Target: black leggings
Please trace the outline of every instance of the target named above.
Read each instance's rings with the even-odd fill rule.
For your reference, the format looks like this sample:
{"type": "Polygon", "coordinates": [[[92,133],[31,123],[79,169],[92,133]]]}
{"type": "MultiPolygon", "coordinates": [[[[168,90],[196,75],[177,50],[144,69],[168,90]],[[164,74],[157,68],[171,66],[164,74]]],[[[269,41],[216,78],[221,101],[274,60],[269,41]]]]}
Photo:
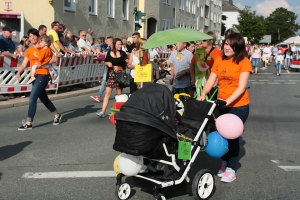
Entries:
{"type": "Polygon", "coordinates": [[[132,94],[134,92],[138,90],[137,85],[134,81],[134,79],[132,79],[132,81],[130,85],[130,94],[132,94]]]}

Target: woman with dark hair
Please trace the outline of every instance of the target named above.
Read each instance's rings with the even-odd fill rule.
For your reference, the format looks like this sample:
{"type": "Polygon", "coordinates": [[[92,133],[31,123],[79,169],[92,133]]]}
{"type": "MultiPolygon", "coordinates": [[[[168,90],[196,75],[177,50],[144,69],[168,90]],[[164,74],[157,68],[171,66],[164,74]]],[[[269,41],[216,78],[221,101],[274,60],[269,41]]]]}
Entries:
{"type": "MultiPolygon", "coordinates": [[[[32,88],[29,99],[29,108],[27,117],[26,122],[24,119],[22,125],[18,130],[25,130],[32,129],[32,122],[34,118],[36,112],[37,102],[38,97],[45,106],[48,110],[54,114],[54,120],[53,125],[57,125],[61,122],[62,115],[58,113],[58,112],[53,104],[49,99],[46,92],[46,87],[48,84],[50,76],[48,68],[37,68],[35,74],[36,81],[32,82],[32,88]]],[[[39,33],[37,29],[31,28],[28,32],[28,36],[32,46],[28,48],[24,55],[24,59],[21,65],[19,70],[16,75],[17,80],[20,80],[20,76],[26,67],[29,61],[31,67],[38,62],[38,58],[35,56],[39,54],[39,46],[38,41],[39,33]]],[[[49,64],[56,62],[56,58],[53,57],[49,64]]]]}
{"type": "Polygon", "coordinates": [[[105,117],[105,113],[108,105],[109,99],[112,93],[113,88],[116,88],[116,92],[117,96],[122,94],[122,89],[123,88],[119,87],[119,83],[115,81],[115,77],[120,73],[125,70],[125,68],[127,65],[128,61],[127,54],[123,51],[122,50],[122,40],[116,37],[113,41],[113,48],[109,51],[107,53],[105,60],[105,65],[108,67],[107,80],[105,84],[106,87],[105,91],[105,95],[103,101],[102,108],[101,112],[97,113],[98,116],[102,118],[105,117]]]}
{"type": "MultiPolygon", "coordinates": [[[[251,63],[247,57],[244,38],[242,37],[240,33],[232,33],[226,37],[222,45],[222,55],[216,59],[212,68],[210,76],[203,89],[203,93],[196,99],[201,101],[205,100],[205,96],[211,89],[218,78],[219,89],[218,94],[218,99],[222,99],[226,102],[226,106],[222,108],[221,113],[224,114],[229,113],[237,115],[245,124],[249,114],[249,94],[246,89],[249,76],[252,71],[251,63]]],[[[239,138],[235,139],[228,139],[229,146],[229,150],[222,158],[223,162],[218,174],[222,182],[233,182],[236,178],[235,172],[240,149],[239,144],[239,138]]]]}
{"type": "Polygon", "coordinates": [[[194,54],[195,52],[195,42],[189,42],[188,44],[187,42],[186,49],[188,50],[192,53],[194,54]]]}

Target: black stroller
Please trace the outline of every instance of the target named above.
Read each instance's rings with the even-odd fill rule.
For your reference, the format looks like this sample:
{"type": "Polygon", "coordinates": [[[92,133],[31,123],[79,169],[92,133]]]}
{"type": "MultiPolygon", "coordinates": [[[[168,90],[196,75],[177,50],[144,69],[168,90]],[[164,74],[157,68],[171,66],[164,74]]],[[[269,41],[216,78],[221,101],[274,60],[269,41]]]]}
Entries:
{"type": "MultiPolygon", "coordinates": [[[[214,117],[213,117],[217,102],[202,102],[191,99],[186,101],[183,118],[177,115],[175,101],[169,89],[165,86],[158,84],[151,83],[134,93],[115,115],[116,122],[116,136],[113,148],[118,151],[136,156],[144,156],[144,164],[148,167],[145,171],[134,176],[140,178],[150,181],[155,184],[153,191],[153,196],[157,199],[166,199],[164,195],[160,192],[165,188],[183,183],[183,181],[191,182],[187,175],[190,169],[201,149],[207,144],[206,135],[214,129],[214,117]],[[191,141],[191,160],[180,160],[177,158],[178,152],[178,144],[180,140],[191,141]],[[175,121],[180,122],[175,125],[175,121]]],[[[208,169],[202,169],[195,175],[192,185],[192,191],[195,199],[207,199],[212,196],[215,188],[214,176],[208,169]]],[[[131,187],[128,183],[121,181],[125,174],[119,173],[117,177],[116,195],[118,199],[126,199],[130,197],[131,187]]]]}

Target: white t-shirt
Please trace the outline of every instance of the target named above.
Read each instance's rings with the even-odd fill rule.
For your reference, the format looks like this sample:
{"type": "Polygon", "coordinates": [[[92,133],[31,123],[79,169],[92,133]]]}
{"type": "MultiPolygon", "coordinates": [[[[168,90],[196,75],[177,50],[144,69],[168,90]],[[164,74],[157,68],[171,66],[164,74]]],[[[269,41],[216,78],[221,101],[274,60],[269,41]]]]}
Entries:
{"type": "Polygon", "coordinates": [[[279,53],[276,57],[276,64],[282,64],[283,60],[283,56],[280,54],[279,53]]]}
{"type": "Polygon", "coordinates": [[[84,41],[84,40],[80,38],[77,42],[77,45],[80,51],[84,51],[85,50],[81,48],[84,47],[85,47],[89,49],[90,51],[92,47],[89,41],[88,40],[84,41]]]}
{"type": "Polygon", "coordinates": [[[255,51],[251,51],[252,55],[251,57],[254,58],[260,58],[260,55],[258,55],[262,52],[258,49],[253,50],[255,51]]]}
{"type": "Polygon", "coordinates": [[[150,57],[150,61],[153,61],[155,56],[158,56],[158,52],[154,49],[150,50],[149,51],[150,57]]]}
{"type": "Polygon", "coordinates": [[[292,52],[296,52],[296,46],[292,46],[291,49],[292,52]]]}

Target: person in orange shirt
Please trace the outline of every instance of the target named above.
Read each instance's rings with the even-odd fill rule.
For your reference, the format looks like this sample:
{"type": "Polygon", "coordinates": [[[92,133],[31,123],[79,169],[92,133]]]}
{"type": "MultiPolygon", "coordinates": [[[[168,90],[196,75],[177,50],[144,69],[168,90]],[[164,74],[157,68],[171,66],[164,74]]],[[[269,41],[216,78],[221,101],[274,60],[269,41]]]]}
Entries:
{"type": "MultiPolygon", "coordinates": [[[[216,39],[216,35],[214,31],[208,31],[205,33],[213,37],[213,39],[209,40],[202,40],[202,45],[197,48],[203,48],[205,49],[205,53],[204,62],[203,64],[206,69],[206,73],[205,80],[209,77],[210,71],[213,65],[215,60],[220,56],[222,55],[222,54],[220,49],[214,47],[216,39]]],[[[191,85],[196,87],[195,88],[198,97],[201,93],[202,89],[202,81],[200,80],[201,74],[199,73],[203,73],[196,67],[196,55],[197,51],[196,51],[193,56],[190,67],[191,81],[191,85]],[[201,83],[195,83],[198,82],[201,81],[201,83]]],[[[215,86],[217,85],[217,81],[216,80],[215,86]]]]}
{"type": "MultiPolygon", "coordinates": [[[[249,94],[246,89],[249,76],[252,71],[252,66],[247,56],[246,48],[244,39],[240,33],[232,33],[226,37],[222,45],[222,56],[217,58],[211,70],[210,76],[203,89],[203,93],[196,99],[201,101],[205,100],[206,95],[211,89],[218,78],[219,93],[217,98],[226,101],[226,106],[222,108],[221,113],[224,114],[229,113],[237,115],[245,124],[249,114],[249,94]]],[[[229,150],[222,158],[223,162],[218,174],[222,182],[233,182],[236,178],[235,172],[239,154],[239,138],[235,139],[228,139],[229,150]]]]}
{"type": "Polygon", "coordinates": [[[51,45],[51,41],[49,37],[50,36],[44,35],[38,39],[39,43],[40,50],[37,56],[36,53],[33,54],[38,60],[39,61],[32,66],[30,75],[31,77],[27,83],[28,84],[33,83],[31,82],[35,81],[35,77],[36,69],[37,67],[48,68],[51,73],[50,74],[51,79],[52,79],[51,83],[54,84],[55,82],[54,76],[53,75],[54,67],[51,65],[49,63],[53,56],[51,49],[48,47],[51,45]]]}
{"type": "MultiPolygon", "coordinates": [[[[49,82],[49,68],[37,68],[35,74],[35,78],[39,80],[32,83],[32,87],[29,99],[29,107],[27,117],[27,119],[22,121],[22,126],[17,129],[21,131],[29,130],[33,128],[32,123],[36,112],[37,104],[38,97],[45,106],[54,116],[53,125],[59,125],[63,116],[58,112],[56,108],[53,104],[49,99],[47,95],[46,88],[49,82]]],[[[16,79],[19,80],[22,73],[26,67],[29,62],[31,68],[36,62],[37,64],[38,60],[35,55],[39,54],[39,46],[38,41],[39,33],[37,29],[32,28],[28,30],[28,36],[32,46],[29,47],[25,53],[23,61],[16,75],[16,79]]],[[[53,57],[49,64],[56,62],[56,57],[53,57]]]]}

